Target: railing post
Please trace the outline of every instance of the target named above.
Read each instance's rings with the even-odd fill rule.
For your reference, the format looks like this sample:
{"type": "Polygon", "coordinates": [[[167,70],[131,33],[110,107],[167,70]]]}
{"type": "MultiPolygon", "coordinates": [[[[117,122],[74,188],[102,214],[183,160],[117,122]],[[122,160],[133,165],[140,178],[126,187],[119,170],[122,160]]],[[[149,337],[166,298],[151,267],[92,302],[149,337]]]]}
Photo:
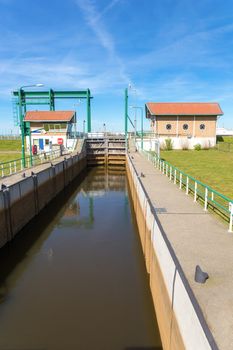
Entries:
{"type": "Polygon", "coordinates": [[[30,166],[30,161],[28,157],[28,169],[30,166]]]}
{"type": "Polygon", "coordinates": [[[2,163],[1,167],[2,177],[4,177],[4,168],[2,163]]]}
{"type": "Polygon", "coordinates": [[[208,201],[208,189],[209,188],[205,187],[205,199],[204,210],[207,211],[208,201]]]}
{"type": "Polygon", "coordinates": [[[14,168],[15,174],[17,170],[16,167],[16,161],[14,161],[14,168]]]}
{"type": "Polygon", "coordinates": [[[163,160],[163,175],[165,172],[165,164],[163,160]]]}
{"type": "Polygon", "coordinates": [[[166,176],[168,176],[168,164],[166,164],[166,176]]]}
{"type": "Polygon", "coordinates": [[[186,182],[186,195],[188,195],[189,191],[189,178],[187,175],[186,182]]]}
{"type": "Polygon", "coordinates": [[[214,192],[212,192],[211,195],[211,200],[214,201],[214,192]]]}
{"type": "Polygon", "coordinates": [[[180,173],[180,181],[179,188],[182,189],[182,173],[180,173]]]}
{"type": "Polygon", "coordinates": [[[172,179],[172,166],[170,166],[170,182],[172,179]]]}
{"type": "Polygon", "coordinates": [[[21,159],[21,171],[23,168],[23,161],[21,159]]]}
{"type": "Polygon", "coordinates": [[[194,202],[198,201],[197,200],[197,183],[195,180],[194,191],[194,202]]]}
{"type": "Polygon", "coordinates": [[[10,176],[12,174],[11,161],[10,163],[10,176]]]}
{"type": "Polygon", "coordinates": [[[176,184],[176,179],[177,181],[176,177],[176,174],[177,172],[175,168],[174,173],[174,184],[176,184]]]}
{"type": "Polygon", "coordinates": [[[228,232],[232,232],[233,217],[233,203],[229,202],[229,207],[230,215],[229,228],[228,232]]]}

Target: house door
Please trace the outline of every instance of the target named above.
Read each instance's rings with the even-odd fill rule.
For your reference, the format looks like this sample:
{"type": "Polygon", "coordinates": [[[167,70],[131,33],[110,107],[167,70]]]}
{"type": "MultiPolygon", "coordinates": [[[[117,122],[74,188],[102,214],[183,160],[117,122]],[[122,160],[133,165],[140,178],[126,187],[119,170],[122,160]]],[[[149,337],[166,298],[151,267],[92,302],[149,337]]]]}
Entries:
{"type": "Polygon", "coordinates": [[[40,150],[44,150],[44,140],[43,139],[39,139],[39,148],[40,150]]]}

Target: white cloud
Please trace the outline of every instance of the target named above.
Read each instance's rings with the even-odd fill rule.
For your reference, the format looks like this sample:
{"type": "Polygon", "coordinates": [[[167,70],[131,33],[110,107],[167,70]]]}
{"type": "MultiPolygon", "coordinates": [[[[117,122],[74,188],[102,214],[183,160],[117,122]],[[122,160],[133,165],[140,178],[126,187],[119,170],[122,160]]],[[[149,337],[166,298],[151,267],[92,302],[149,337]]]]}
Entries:
{"type": "Polygon", "coordinates": [[[107,52],[110,58],[114,61],[115,65],[115,69],[117,69],[120,77],[122,81],[122,83],[127,84],[130,82],[130,78],[126,71],[126,68],[122,60],[119,56],[116,49],[114,40],[112,35],[108,31],[104,23],[101,19],[104,16],[102,15],[119,2],[120,1],[113,1],[104,9],[102,13],[97,10],[96,3],[92,0],[76,0],[76,2],[80,9],[81,9],[87,24],[92,29],[96,36],[100,44],[107,52]]]}

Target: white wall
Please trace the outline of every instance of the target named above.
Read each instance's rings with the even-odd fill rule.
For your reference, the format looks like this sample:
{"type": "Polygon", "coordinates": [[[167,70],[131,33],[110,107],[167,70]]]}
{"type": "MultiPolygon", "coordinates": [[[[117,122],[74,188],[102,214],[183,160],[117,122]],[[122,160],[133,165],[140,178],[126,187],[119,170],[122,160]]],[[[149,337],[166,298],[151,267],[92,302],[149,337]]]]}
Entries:
{"type": "MultiPolygon", "coordinates": [[[[173,148],[174,149],[181,149],[185,148],[194,149],[194,145],[200,144],[202,148],[208,148],[215,147],[216,145],[216,138],[214,137],[193,137],[189,138],[185,137],[175,137],[159,136],[159,138],[145,138],[143,142],[143,146],[144,150],[149,151],[154,151],[156,152],[158,140],[161,148],[162,148],[165,143],[165,140],[169,138],[172,140],[173,148]]],[[[140,148],[141,143],[140,139],[137,139],[136,142],[137,146],[140,148]]]]}

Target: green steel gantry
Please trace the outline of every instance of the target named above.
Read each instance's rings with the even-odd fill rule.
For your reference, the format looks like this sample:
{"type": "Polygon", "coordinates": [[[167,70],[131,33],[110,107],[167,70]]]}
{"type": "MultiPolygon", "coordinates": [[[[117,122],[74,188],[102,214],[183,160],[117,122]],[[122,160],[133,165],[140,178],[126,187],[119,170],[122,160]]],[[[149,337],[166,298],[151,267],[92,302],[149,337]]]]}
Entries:
{"type": "MultiPolygon", "coordinates": [[[[128,121],[130,122],[134,129],[135,127],[135,126],[132,121],[128,114],[128,98],[129,100],[128,87],[127,89],[126,87],[124,96],[125,106],[125,111],[124,115],[125,123],[125,133],[126,149],[127,147],[128,129],[128,121]]],[[[143,108],[138,106],[131,106],[131,108],[138,109],[142,110],[141,111],[141,136],[140,134],[141,140],[141,149],[143,149],[143,108]]],[[[136,130],[135,129],[136,134],[138,134],[136,130]]]]}
{"type": "MultiPolygon", "coordinates": [[[[47,91],[31,91],[21,88],[12,92],[14,102],[18,108],[19,125],[21,129],[22,147],[22,155],[23,167],[27,166],[26,165],[25,158],[25,149],[24,140],[25,136],[29,136],[31,142],[30,131],[30,122],[25,122],[24,120],[28,105],[48,105],[50,110],[51,111],[55,111],[55,100],[62,99],[86,99],[87,103],[87,132],[91,132],[91,99],[93,98],[89,89],[85,90],[73,91],[58,91],[51,89],[47,91]]],[[[32,166],[31,146],[30,144],[30,152],[31,164],[32,166]]]]}

